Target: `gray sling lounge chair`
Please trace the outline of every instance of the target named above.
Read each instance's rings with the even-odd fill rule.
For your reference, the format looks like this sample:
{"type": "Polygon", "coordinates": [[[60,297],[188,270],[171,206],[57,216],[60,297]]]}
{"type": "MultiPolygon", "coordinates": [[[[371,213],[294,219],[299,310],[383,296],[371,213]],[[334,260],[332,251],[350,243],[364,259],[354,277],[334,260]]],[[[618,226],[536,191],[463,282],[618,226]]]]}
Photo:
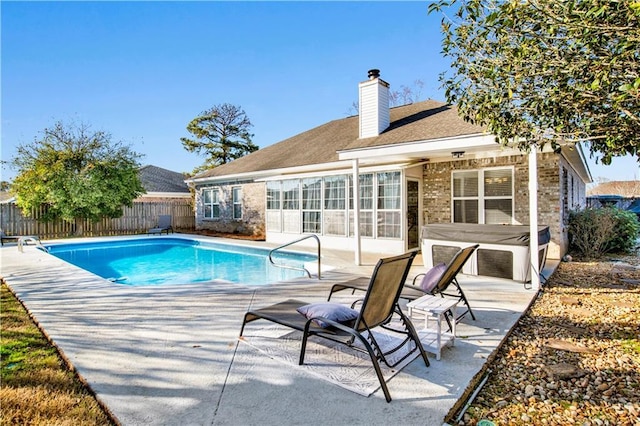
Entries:
{"type": "MultiPolygon", "coordinates": [[[[426,294],[454,297],[459,299],[467,308],[455,319],[458,323],[468,312],[474,321],[476,319],[465,295],[461,287],[456,278],[457,274],[461,271],[464,265],[474,252],[480,246],[476,244],[460,250],[455,254],[449,262],[444,271],[431,291],[427,292],[420,287],[418,279],[426,274],[418,274],[413,280],[412,285],[405,285],[402,289],[400,298],[410,300],[414,300],[426,294]],[[450,292],[449,288],[452,284],[455,288],[455,292],[450,292]]],[[[339,283],[332,286],[328,300],[330,300],[334,292],[348,289],[353,291],[357,290],[366,291],[366,280],[362,278],[343,283],[339,283]]],[[[446,321],[449,322],[448,316],[446,321]]]]}
{"type": "Polygon", "coordinates": [[[172,219],[171,215],[159,215],[158,219],[158,223],[157,227],[148,230],[148,234],[162,234],[163,232],[167,234],[171,231],[173,234],[173,229],[171,223],[172,219]]]}
{"type": "MultiPolygon", "coordinates": [[[[399,295],[416,252],[410,252],[399,256],[379,260],[375,268],[363,300],[358,302],[360,310],[356,318],[349,321],[338,322],[325,316],[301,315],[297,309],[309,304],[302,301],[290,299],[268,307],[248,311],[245,315],[240,334],[242,336],[246,324],[255,320],[264,319],[301,331],[302,337],[299,364],[303,365],[308,336],[316,336],[334,341],[369,354],[374,368],[387,402],[391,402],[391,397],[378,362],[383,362],[391,368],[418,350],[426,366],[430,366],[427,355],[411,322],[401,310],[398,304],[399,295]],[[378,326],[405,335],[403,341],[393,349],[383,352],[370,331],[378,326]],[[402,359],[392,364],[387,360],[387,356],[406,344],[414,346],[402,359]],[[398,315],[404,328],[403,330],[387,327],[394,313],[398,315]],[[357,340],[365,349],[354,346],[357,340]],[[321,323],[327,327],[320,327],[316,322],[321,323]]],[[[336,305],[344,308],[346,306],[335,303],[336,305]]]]}

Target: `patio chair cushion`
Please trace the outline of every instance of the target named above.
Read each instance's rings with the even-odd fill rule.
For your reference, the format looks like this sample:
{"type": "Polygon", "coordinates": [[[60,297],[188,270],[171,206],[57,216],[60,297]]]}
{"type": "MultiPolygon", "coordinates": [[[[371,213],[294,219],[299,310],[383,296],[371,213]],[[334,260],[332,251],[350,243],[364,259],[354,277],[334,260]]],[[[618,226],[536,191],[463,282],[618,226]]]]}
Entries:
{"type": "Polygon", "coordinates": [[[429,293],[434,289],[438,282],[447,268],[447,266],[444,262],[436,265],[426,272],[420,285],[424,292],[429,293]]]}
{"type": "Polygon", "coordinates": [[[358,317],[359,312],[342,304],[330,302],[319,302],[305,305],[297,308],[297,311],[308,319],[312,319],[319,326],[325,328],[331,326],[318,317],[324,318],[338,322],[343,323],[354,320],[358,317]]]}

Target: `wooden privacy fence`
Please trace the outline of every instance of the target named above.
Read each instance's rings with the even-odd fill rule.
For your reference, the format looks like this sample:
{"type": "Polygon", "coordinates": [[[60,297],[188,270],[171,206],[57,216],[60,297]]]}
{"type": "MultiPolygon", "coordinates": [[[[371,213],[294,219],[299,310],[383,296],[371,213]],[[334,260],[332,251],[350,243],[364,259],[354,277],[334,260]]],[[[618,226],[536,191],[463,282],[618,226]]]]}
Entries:
{"type": "MultiPolygon", "coordinates": [[[[110,219],[104,218],[96,223],[85,219],[83,236],[100,236],[123,235],[145,233],[151,228],[156,227],[159,215],[171,215],[173,230],[186,232],[195,230],[195,216],[191,202],[188,200],[183,202],[136,202],[130,207],[123,207],[123,215],[119,218],[110,219]]],[[[21,210],[13,203],[0,204],[0,222],[2,230],[8,235],[36,235],[43,239],[63,238],[73,236],[75,225],[61,220],[42,222],[37,220],[43,216],[44,208],[34,209],[29,216],[24,216],[21,210]]]]}

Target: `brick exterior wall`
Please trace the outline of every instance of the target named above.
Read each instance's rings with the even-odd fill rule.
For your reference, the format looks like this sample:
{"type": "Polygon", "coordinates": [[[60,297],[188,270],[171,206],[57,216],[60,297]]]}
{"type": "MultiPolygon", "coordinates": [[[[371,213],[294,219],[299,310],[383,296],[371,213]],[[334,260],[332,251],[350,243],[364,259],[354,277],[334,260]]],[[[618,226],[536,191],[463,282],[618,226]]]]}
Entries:
{"type": "Polygon", "coordinates": [[[579,177],[567,162],[562,158],[560,158],[559,169],[559,186],[562,195],[560,201],[559,212],[561,220],[559,221],[560,231],[559,231],[562,238],[560,242],[563,249],[562,254],[566,253],[569,245],[567,227],[568,225],[569,213],[574,210],[579,210],[586,207],[586,185],[579,177]]]}
{"type": "MultiPolygon", "coordinates": [[[[451,181],[451,171],[476,170],[484,168],[514,166],[514,216],[517,224],[529,224],[528,158],[525,154],[477,159],[469,159],[447,162],[426,164],[424,167],[423,184],[424,223],[452,223],[451,200],[452,194],[451,181]]],[[[575,205],[581,194],[584,200],[585,186],[568,164],[560,155],[552,153],[538,154],[538,223],[550,226],[551,240],[547,257],[556,259],[561,257],[567,251],[566,218],[567,210],[562,208],[570,197],[575,205]],[[573,191],[568,195],[563,193],[568,187],[562,183],[563,169],[573,182],[573,191]]]]}
{"type": "Polygon", "coordinates": [[[245,183],[243,184],[224,184],[206,187],[216,187],[220,189],[220,217],[214,219],[208,218],[204,218],[204,210],[202,202],[202,191],[205,187],[198,187],[195,194],[196,216],[196,230],[207,230],[220,233],[246,235],[261,239],[265,238],[265,183],[245,183]],[[234,187],[241,187],[242,195],[242,219],[233,219],[233,202],[232,193],[234,187]]]}
{"type": "MultiPolygon", "coordinates": [[[[546,153],[538,155],[538,223],[549,226],[551,234],[551,242],[548,250],[547,257],[555,259],[559,259],[565,254],[567,249],[566,240],[566,227],[564,227],[561,209],[563,196],[563,190],[560,184],[561,176],[560,163],[562,159],[558,154],[546,153]]],[[[528,211],[528,194],[524,206],[528,211]]],[[[527,221],[522,223],[528,224],[528,212],[526,216],[527,221]]],[[[524,185],[529,185],[526,181],[524,185]]]]}

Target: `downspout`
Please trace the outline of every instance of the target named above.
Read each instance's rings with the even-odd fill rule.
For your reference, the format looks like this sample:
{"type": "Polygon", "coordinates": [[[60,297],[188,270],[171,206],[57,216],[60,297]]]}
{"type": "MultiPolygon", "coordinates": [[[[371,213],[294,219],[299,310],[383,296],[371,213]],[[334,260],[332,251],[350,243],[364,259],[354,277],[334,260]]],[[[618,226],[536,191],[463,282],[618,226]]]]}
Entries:
{"type": "Polygon", "coordinates": [[[359,205],[360,198],[359,187],[359,163],[357,158],[352,161],[353,175],[353,200],[354,222],[354,259],[356,267],[361,265],[361,243],[359,221],[359,214],[360,210],[359,205]]]}
{"type": "Polygon", "coordinates": [[[531,279],[531,286],[534,291],[538,291],[540,287],[539,262],[539,258],[538,247],[539,243],[538,234],[538,189],[537,166],[537,144],[533,144],[529,153],[529,201],[530,223],[530,257],[531,279]]]}

